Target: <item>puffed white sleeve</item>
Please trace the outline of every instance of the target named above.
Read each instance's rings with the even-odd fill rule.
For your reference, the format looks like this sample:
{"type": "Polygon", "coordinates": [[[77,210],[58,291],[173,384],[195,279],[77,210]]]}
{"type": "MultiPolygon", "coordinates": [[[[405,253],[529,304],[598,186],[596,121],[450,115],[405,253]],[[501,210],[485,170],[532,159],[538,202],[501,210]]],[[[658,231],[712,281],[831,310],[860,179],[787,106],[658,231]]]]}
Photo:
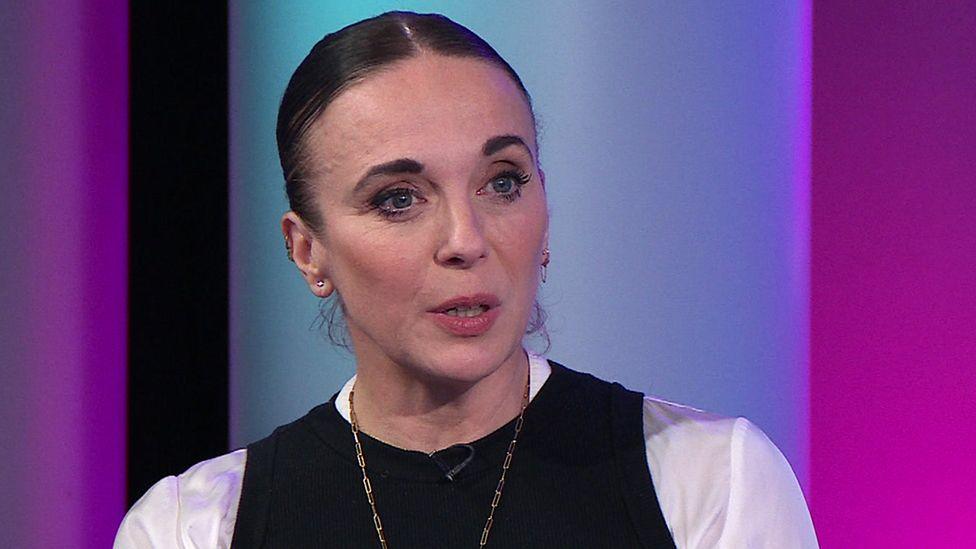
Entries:
{"type": "Polygon", "coordinates": [[[114,544],[114,549],[171,548],[187,549],[194,548],[229,548],[231,544],[242,485],[247,450],[240,450],[195,465],[179,476],[166,477],[155,484],[133,506],[125,516],[118,531],[114,544]]]}
{"type": "Polygon", "coordinates": [[[730,446],[730,482],[725,523],[721,533],[719,546],[725,548],[779,549],[784,548],[818,548],[818,543],[810,515],[802,492],[790,465],[779,450],[762,431],[744,418],[737,418],[734,423],[730,446]]]}

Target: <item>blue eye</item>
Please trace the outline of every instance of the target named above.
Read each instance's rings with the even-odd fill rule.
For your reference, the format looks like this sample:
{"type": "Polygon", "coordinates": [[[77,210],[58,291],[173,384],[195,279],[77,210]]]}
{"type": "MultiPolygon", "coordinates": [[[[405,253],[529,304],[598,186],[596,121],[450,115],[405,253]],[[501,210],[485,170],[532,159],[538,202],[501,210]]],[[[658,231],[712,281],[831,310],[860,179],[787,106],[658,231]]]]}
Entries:
{"type": "Polygon", "coordinates": [[[413,206],[415,197],[414,190],[402,188],[398,188],[382,192],[375,198],[371,202],[374,208],[382,215],[388,217],[393,217],[403,214],[413,206]]]}
{"type": "Polygon", "coordinates": [[[496,175],[478,194],[482,194],[489,192],[498,198],[509,202],[513,202],[521,196],[521,187],[530,181],[531,175],[520,171],[510,170],[496,175]]]}
{"type": "Polygon", "coordinates": [[[511,176],[506,176],[494,180],[491,184],[493,191],[500,194],[509,194],[515,186],[515,182],[511,176]]]}
{"type": "Polygon", "coordinates": [[[389,204],[389,209],[404,209],[412,205],[413,199],[413,195],[405,190],[400,190],[386,198],[384,204],[389,204]]]}

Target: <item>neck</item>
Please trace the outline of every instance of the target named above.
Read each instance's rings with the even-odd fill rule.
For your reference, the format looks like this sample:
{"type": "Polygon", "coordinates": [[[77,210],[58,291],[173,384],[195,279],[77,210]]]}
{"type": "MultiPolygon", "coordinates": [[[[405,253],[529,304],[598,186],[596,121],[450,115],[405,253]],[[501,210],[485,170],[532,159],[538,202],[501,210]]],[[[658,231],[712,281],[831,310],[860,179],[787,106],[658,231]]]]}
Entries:
{"type": "Polygon", "coordinates": [[[371,436],[399,448],[429,453],[457,444],[467,443],[481,438],[501,427],[520,413],[528,374],[528,360],[524,351],[520,348],[485,378],[472,382],[438,379],[427,375],[414,373],[411,369],[395,367],[372,368],[364,364],[358,365],[354,397],[354,407],[360,429],[371,436]]]}

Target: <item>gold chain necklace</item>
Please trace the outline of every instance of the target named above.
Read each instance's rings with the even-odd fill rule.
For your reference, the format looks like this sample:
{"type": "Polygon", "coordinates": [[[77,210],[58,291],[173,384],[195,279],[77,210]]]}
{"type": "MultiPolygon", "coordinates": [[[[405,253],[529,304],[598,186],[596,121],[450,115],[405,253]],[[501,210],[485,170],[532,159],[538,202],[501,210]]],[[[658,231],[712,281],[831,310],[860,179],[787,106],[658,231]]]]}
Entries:
{"type": "MultiPolygon", "coordinates": [[[[527,372],[527,378],[523,396],[521,410],[516,422],[514,436],[509,444],[503,464],[501,476],[497,485],[491,502],[490,511],[480,539],[479,548],[486,546],[489,533],[492,526],[494,513],[499,504],[507,472],[510,467],[518,436],[522,428],[525,411],[529,401],[530,377],[527,372]]],[[[363,476],[362,481],[373,515],[374,526],[382,549],[388,549],[382,523],[378,513],[371,484],[366,471],[366,464],[359,437],[359,430],[354,407],[354,385],[349,392],[349,408],[351,428],[354,438],[358,464],[363,476]]]]}

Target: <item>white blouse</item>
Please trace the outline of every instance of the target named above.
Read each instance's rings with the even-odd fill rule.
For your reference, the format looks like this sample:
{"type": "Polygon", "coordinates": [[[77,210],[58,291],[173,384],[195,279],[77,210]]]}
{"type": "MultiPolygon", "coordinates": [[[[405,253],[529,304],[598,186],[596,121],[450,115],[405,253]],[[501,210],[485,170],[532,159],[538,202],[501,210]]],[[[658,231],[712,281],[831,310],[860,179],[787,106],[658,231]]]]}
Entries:
{"type": "MultiPolygon", "coordinates": [[[[759,429],[744,418],[722,418],[688,407],[648,397],[644,399],[643,418],[647,460],[657,498],[669,529],[678,548],[818,548],[818,544],[806,503],[791,467],[780,452],[759,429]]],[[[229,548],[232,540],[246,461],[246,449],[241,449],[195,465],[182,474],[161,479],[136,502],[123,519],[115,541],[114,548],[229,548]]],[[[534,397],[552,372],[545,358],[530,355],[530,399],[534,397]]],[[[349,421],[348,394],[356,377],[346,383],[335,402],[340,414],[349,421]]]]}

